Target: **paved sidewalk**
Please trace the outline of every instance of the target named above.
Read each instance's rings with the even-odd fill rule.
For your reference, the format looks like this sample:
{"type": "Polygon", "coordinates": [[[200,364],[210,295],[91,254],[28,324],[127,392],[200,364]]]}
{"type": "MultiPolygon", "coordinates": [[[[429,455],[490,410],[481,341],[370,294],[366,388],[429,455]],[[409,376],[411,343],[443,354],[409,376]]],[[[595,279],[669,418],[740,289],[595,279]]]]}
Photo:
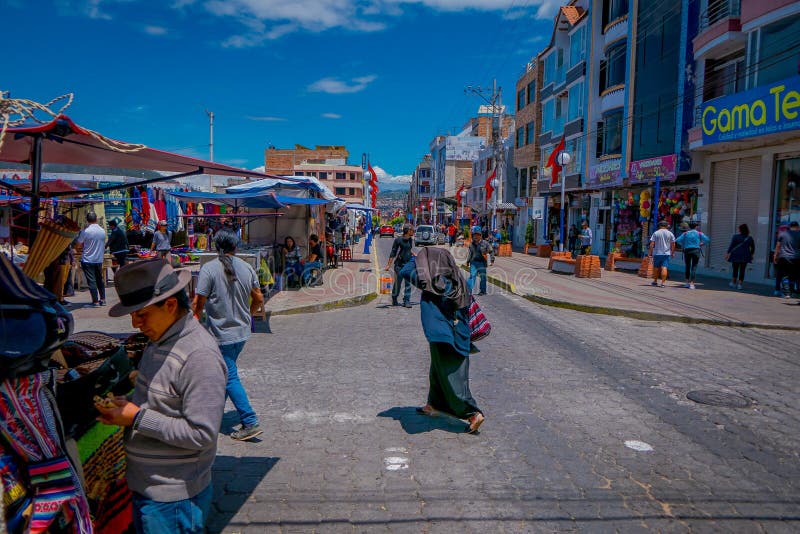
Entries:
{"type": "MultiPolygon", "coordinates": [[[[771,286],[747,284],[744,290],[733,290],[728,287],[728,280],[708,277],[698,277],[697,289],[691,290],[683,287],[683,271],[671,271],[665,289],[650,286],[651,279],[639,278],[635,272],[611,272],[603,270],[601,279],[581,279],[572,275],[556,274],[547,269],[548,259],[514,252],[511,257],[499,257],[488,270],[489,281],[495,285],[538,303],[593,313],[619,315],[648,320],[661,320],[722,325],[800,330],[800,306],[796,305],[797,300],[773,297],[771,286]]],[[[451,251],[460,264],[466,259],[466,248],[454,247],[451,251]]]]}
{"type": "MultiPolygon", "coordinates": [[[[353,260],[340,263],[338,268],[325,270],[323,276],[323,285],[318,287],[279,291],[268,296],[265,309],[272,315],[283,315],[299,313],[315,312],[363,304],[377,297],[379,272],[376,267],[374,249],[372,254],[363,255],[363,243],[353,255],[353,260]]],[[[106,289],[108,306],[97,308],[89,307],[91,300],[88,290],[79,291],[72,297],[66,299],[71,303],[69,308],[79,326],[76,331],[83,330],[89,325],[94,329],[119,330],[120,320],[108,319],[108,307],[119,301],[112,282],[106,289]]]]}

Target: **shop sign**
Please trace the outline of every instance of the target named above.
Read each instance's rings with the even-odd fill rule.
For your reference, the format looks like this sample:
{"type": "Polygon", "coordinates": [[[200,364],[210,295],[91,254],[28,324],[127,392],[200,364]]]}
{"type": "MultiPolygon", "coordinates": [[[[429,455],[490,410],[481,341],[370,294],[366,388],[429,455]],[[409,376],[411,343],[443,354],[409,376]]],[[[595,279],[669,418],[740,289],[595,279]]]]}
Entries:
{"type": "Polygon", "coordinates": [[[621,174],[621,159],[615,159],[602,162],[590,168],[588,180],[586,186],[594,188],[613,187],[622,185],[621,174]]]}
{"type": "Polygon", "coordinates": [[[710,100],[702,104],[701,121],[703,137],[703,145],[786,131],[800,129],[800,76],[795,76],[781,81],[710,100]]]}
{"type": "Polygon", "coordinates": [[[632,184],[653,182],[658,176],[663,181],[674,181],[677,176],[676,172],[677,158],[677,154],[672,154],[659,157],[633,161],[629,165],[629,183],[632,184]]]}
{"type": "Polygon", "coordinates": [[[535,220],[540,220],[544,218],[545,201],[545,197],[534,197],[532,200],[531,214],[531,218],[535,220]]]}
{"type": "Polygon", "coordinates": [[[527,207],[527,197],[516,197],[514,201],[515,206],[520,207],[527,207]]]}

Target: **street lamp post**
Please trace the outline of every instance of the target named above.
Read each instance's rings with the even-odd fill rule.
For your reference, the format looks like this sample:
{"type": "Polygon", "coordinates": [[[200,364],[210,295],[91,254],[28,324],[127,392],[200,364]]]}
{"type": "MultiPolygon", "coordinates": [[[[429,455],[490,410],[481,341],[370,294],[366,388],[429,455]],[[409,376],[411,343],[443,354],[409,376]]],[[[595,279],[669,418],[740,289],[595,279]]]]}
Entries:
{"type": "Polygon", "coordinates": [[[565,232],[565,183],[566,173],[564,167],[570,163],[571,159],[571,155],[565,151],[561,151],[556,157],[557,163],[562,167],[561,182],[560,226],[560,251],[564,252],[565,232]]]}
{"type": "Polygon", "coordinates": [[[497,220],[498,198],[498,189],[500,182],[497,177],[491,181],[491,185],[493,189],[493,195],[494,199],[493,204],[493,211],[491,221],[492,231],[493,235],[497,230],[497,220]]]}
{"type": "MultiPolygon", "coordinates": [[[[460,199],[459,199],[461,206],[461,215],[460,219],[463,220],[464,218],[464,205],[465,199],[467,195],[467,191],[463,189],[460,193],[460,199]]],[[[461,224],[459,220],[459,225],[461,224]]]]}

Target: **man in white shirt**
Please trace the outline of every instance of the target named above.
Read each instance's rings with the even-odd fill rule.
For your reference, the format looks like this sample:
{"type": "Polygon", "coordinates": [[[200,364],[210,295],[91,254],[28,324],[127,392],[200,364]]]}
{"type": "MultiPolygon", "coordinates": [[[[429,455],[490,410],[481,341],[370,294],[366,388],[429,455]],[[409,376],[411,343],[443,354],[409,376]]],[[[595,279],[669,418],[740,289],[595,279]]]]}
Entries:
{"type": "Polygon", "coordinates": [[[587,221],[584,220],[582,223],[582,228],[580,233],[581,247],[581,252],[583,255],[587,255],[591,254],[592,241],[593,239],[592,232],[587,221]]]}
{"type": "Polygon", "coordinates": [[[106,301],[103,266],[106,237],[106,231],[97,224],[97,215],[93,212],[87,212],[86,219],[89,224],[79,235],[78,242],[83,244],[83,250],[81,258],[81,266],[85,275],[92,299],[92,306],[97,307],[105,305],[106,301]]]}
{"type": "Polygon", "coordinates": [[[659,229],[650,237],[649,251],[648,255],[653,257],[653,279],[651,286],[658,286],[660,277],[660,287],[665,287],[665,283],[668,273],[668,266],[670,259],[674,254],[676,237],[668,228],[669,224],[664,220],[659,222],[659,229]]]}

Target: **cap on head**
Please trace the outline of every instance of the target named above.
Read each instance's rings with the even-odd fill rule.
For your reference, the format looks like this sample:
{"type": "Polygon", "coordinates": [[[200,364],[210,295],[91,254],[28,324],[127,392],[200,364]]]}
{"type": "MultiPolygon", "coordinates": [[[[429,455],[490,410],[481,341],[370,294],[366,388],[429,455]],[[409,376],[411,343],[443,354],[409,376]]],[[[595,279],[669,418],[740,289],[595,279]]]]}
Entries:
{"type": "Polygon", "coordinates": [[[120,301],[109,309],[109,317],[120,317],[132,313],[149,305],[163,301],[181,291],[191,280],[191,273],[185,270],[176,271],[167,263],[161,259],[154,259],[128,264],[120,268],[115,275],[115,285],[120,301]]]}
{"type": "Polygon", "coordinates": [[[111,219],[108,224],[112,227],[116,227],[118,226],[118,222],[117,219],[111,219]]]}
{"type": "Polygon", "coordinates": [[[667,228],[669,227],[669,223],[665,220],[661,220],[658,224],[659,228],[667,228]]]}
{"type": "Polygon", "coordinates": [[[789,228],[798,228],[800,227],[800,223],[796,221],[792,221],[789,226],[791,227],[789,228]]]}

